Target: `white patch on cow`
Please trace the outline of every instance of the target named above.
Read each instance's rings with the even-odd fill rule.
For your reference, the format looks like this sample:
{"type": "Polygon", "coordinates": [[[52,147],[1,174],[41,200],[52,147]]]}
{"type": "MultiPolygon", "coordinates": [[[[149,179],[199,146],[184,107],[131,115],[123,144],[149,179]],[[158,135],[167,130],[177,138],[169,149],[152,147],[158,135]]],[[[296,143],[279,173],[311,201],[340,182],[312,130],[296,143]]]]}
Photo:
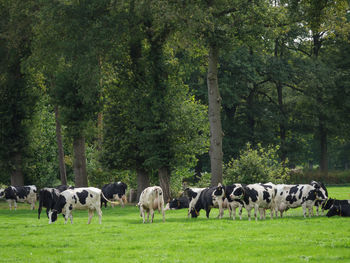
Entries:
{"type": "Polygon", "coordinates": [[[197,202],[201,193],[204,189],[207,189],[205,188],[188,188],[191,190],[196,193],[197,193],[196,197],[191,199],[190,204],[189,202],[188,217],[189,219],[192,209],[194,209],[197,202]]]}

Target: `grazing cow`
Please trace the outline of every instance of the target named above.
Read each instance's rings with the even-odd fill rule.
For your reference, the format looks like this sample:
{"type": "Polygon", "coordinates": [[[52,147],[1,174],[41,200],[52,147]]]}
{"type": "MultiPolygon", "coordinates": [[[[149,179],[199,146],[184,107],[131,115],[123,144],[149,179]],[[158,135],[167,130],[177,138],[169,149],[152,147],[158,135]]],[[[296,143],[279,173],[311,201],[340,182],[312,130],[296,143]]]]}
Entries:
{"type": "Polygon", "coordinates": [[[225,191],[223,186],[219,183],[217,187],[214,187],[206,188],[200,192],[199,198],[197,200],[194,205],[195,206],[191,208],[191,214],[192,218],[194,218],[198,217],[200,209],[204,209],[206,212],[206,217],[209,218],[209,215],[212,207],[219,207],[219,218],[222,218],[223,214],[223,204],[225,197],[225,191]]]}
{"type": "Polygon", "coordinates": [[[140,196],[138,205],[140,210],[140,215],[143,219],[143,223],[145,223],[145,212],[147,212],[147,222],[149,222],[149,216],[151,213],[151,223],[153,223],[154,215],[154,210],[158,209],[159,213],[161,210],[163,218],[163,222],[165,221],[164,204],[164,200],[162,188],[158,186],[152,186],[154,187],[149,187],[143,190],[140,196]]]}
{"type": "Polygon", "coordinates": [[[47,208],[46,211],[47,216],[50,221],[50,213],[49,213],[53,208],[58,199],[59,194],[65,190],[70,189],[74,189],[74,186],[60,185],[53,188],[42,188],[39,192],[39,202],[38,215],[38,219],[40,219],[40,215],[43,207],[47,208]]]}
{"type": "Polygon", "coordinates": [[[326,215],[328,217],[334,216],[336,215],[344,217],[350,217],[350,205],[349,203],[347,204],[342,204],[344,205],[338,204],[340,205],[334,205],[331,207],[326,215]]]}
{"type": "Polygon", "coordinates": [[[58,189],[54,188],[42,188],[39,192],[39,202],[38,215],[38,219],[40,219],[40,215],[43,207],[47,208],[46,211],[47,216],[50,220],[49,213],[54,207],[58,199],[60,192],[58,189]]]}
{"type": "Polygon", "coordinates": [[[322,210],[329,210],[332,206],[349,205],[350,205],[350,200],[339,200],[330,198],[326,200],[322,205],[322,210]]]}
{"type": "Polygon", "coordinates": [[[313,207],[317,199],[318,200],[322,201],[326,199],[326,198],[322,192],[319,187],[309,184],[288,185],[282,184],[278,184],[280,185],[276,185],[277,193],[275,198],[276,208],[276,215],[278,210],[282,218],[283,212],[291,208],[296,208],[301,206],[303,209],[303,213],[305,219],[306,217],[306,211],[308,208],[309,217],[311,217],[313,207]]]}
{"type": "Polygon", "coordinates": [[[197,202],[201,193],[205,188],[186,188],[184,191],[184,195],[187,196],[190,202],[189,201],[188,217],[190,217],[192,209],[193,210],[195,206],[195,205],[197,202]]]}
{"type": "Polygon", "coordinates": [[[180,196],[182,197],[172,199],[169,203],[167,203],[165,210],[176,209],[188,208],[189,206],[189,199],[185,196],[180,196]]]}
{"type": "MultiPolygon", "coordinates": [[[[104,204],[105,208],[107,205],[107,201],[110,200],[118,201],[120,202],[122,207],[124,207],[124,203],[126,203],[126,197],[125,193],[127,188],[126,184],[122,182],[116,182],[108,184],[107,184],[102,187],[102,192],[103,194],[101,198],[101,208],[104,202],[104,204]]],[[[112,207],[114,207],[114,203],[111,203],[112,207]]]]}
{"type": "Polygon", "coordinates": [[[260,215],[260,219],[265,218],[265,210],[270,208],[271,212],[271,220],[273,217],[273,213],[275,209],[275,205],[274,200],[275,191],[270,186],[259,184],[248,184],[250,185],[235,184],[232,192],[230,195],[230,199],[237,201],[241,201],[248,213],[248,218],[250,222],[251,218],[251,211],[254,207],[254,214],[256,222],[257,220],[257,212],[259,209],[260,215]]]}
{"type": "Polygon", "coordinates": [[[224,207],[226,206],[225,204],[227,203],[227,207],[229,210],[229,217],[233,219],[234,221],[236,218],[236,208],[239,208],[239,215],[241,220],[242,218],[242,211],[243,203],[241,200],[237,200],[231,199],[230,195],[231,195],[235,187],[235,185],[227,185],[229,186],[225,186],[225,194],[224,207]]]}
{"type": "Polygon", "coordinates": [[[11,211],[12,207],[12,203],[13,204],[15,211],[17,208],[17,202],[25,202],[31,204],[31,210],[35,210],[35,203],[37,199],[36,192],[37,194],[37,189],[35,185],[30,185],[28,186],[11,186],[7,187],[4,191],[5,198],[9,205],[11,211]]]}
{"type": "MultiPolygon", "coordinates": [[[[321,206],[321,213],[323,216],[324,212],[323,205],[326,201],[328,198],[328,192],[325,186],[322,182],[313,181],[312,180],[310,184],[314,186],[315,188],[319,188],[319,189],[323,195],[326,199],[324,200],[316,200],[314,206],[315,204],[316,210],[316,215],[319,216],[319,209],[321,206]]],[[[312,211],[312,216],[313,214],[313,209],[312,211]]]]}
{"type": "Polygon", "coordinates": [[[88,224],[90,224],[95,209],[98,214],[99,218],[99,223],[101,224],[102,217],[101,204],[101,190],[97,188],[91,187],[87,187],[85,188],[80,188],[68,189],[64,191],[60,194],[56,203],[54,207],[50,213],[51,215],[51,220],[49,224],[56,221],[58,214],[62,213],[65,219],[65,225],[67,221],[69,217],[72,225],[73,221],[73,217],[72,212],[75,209],[88,209],[89,218],[88,219],[88,224]]]}

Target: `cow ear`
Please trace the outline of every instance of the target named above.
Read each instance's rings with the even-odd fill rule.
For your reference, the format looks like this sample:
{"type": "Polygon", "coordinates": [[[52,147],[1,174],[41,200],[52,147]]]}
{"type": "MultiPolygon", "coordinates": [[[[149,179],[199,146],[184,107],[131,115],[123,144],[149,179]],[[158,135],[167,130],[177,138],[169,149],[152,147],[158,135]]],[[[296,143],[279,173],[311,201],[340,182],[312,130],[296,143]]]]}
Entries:
{"type": "Polygon", "coordinates": [[[222,187],[222,184],[220,183],[218,183],[218,187],[222,187]]]}

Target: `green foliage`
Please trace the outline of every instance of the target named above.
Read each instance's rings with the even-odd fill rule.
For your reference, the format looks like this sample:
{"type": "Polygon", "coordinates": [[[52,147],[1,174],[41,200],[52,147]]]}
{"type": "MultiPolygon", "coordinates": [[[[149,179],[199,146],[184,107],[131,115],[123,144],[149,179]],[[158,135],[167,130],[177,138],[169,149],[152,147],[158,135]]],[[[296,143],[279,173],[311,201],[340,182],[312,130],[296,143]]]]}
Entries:
{"type": "Polygon", "coordinates": [[[256,149],[253,149],[248,142],[245,150],[241,151],[240,155],[238,159],[233,159],[225,166],[224,173],[224,184],[243,183],[247,184],[254,183],[264,183],[268,182],[279,183],[283,183],[287,182],[288,178],[288,170],[280,161],[279,163],[277,152],[279,148],[278,146],[273,147],[263,148],[259,143],[256,149]]]}

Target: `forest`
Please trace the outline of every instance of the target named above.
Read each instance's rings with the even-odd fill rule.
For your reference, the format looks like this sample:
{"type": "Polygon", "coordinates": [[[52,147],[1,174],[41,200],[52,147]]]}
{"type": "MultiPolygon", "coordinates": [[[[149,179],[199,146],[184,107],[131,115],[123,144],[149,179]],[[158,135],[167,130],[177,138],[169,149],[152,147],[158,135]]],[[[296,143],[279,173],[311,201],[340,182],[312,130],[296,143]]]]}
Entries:
{"type": "Polygon", "coordinates": [[[0,0],[0,185],[23,185],[34,184],[40,187],[64,184],[101,186],[106,183],[121,180],[140,193],[148,185],[160,184],[166,197],[174,195],[184,182],[194,183],[199,181],[212,185],[242,177],[243,161],[250,168],[252,159],[265,158],[264,167],[278,166],[273,176],[266,179],[287,180],[282,174],[289,170],[310,171],[324,181],[330,183],[339,182],[331,176],[336,173],[349,183],[350,177],[350,12],[348,0],[200,0],[194,1],[166,0],[0,0]]]}

